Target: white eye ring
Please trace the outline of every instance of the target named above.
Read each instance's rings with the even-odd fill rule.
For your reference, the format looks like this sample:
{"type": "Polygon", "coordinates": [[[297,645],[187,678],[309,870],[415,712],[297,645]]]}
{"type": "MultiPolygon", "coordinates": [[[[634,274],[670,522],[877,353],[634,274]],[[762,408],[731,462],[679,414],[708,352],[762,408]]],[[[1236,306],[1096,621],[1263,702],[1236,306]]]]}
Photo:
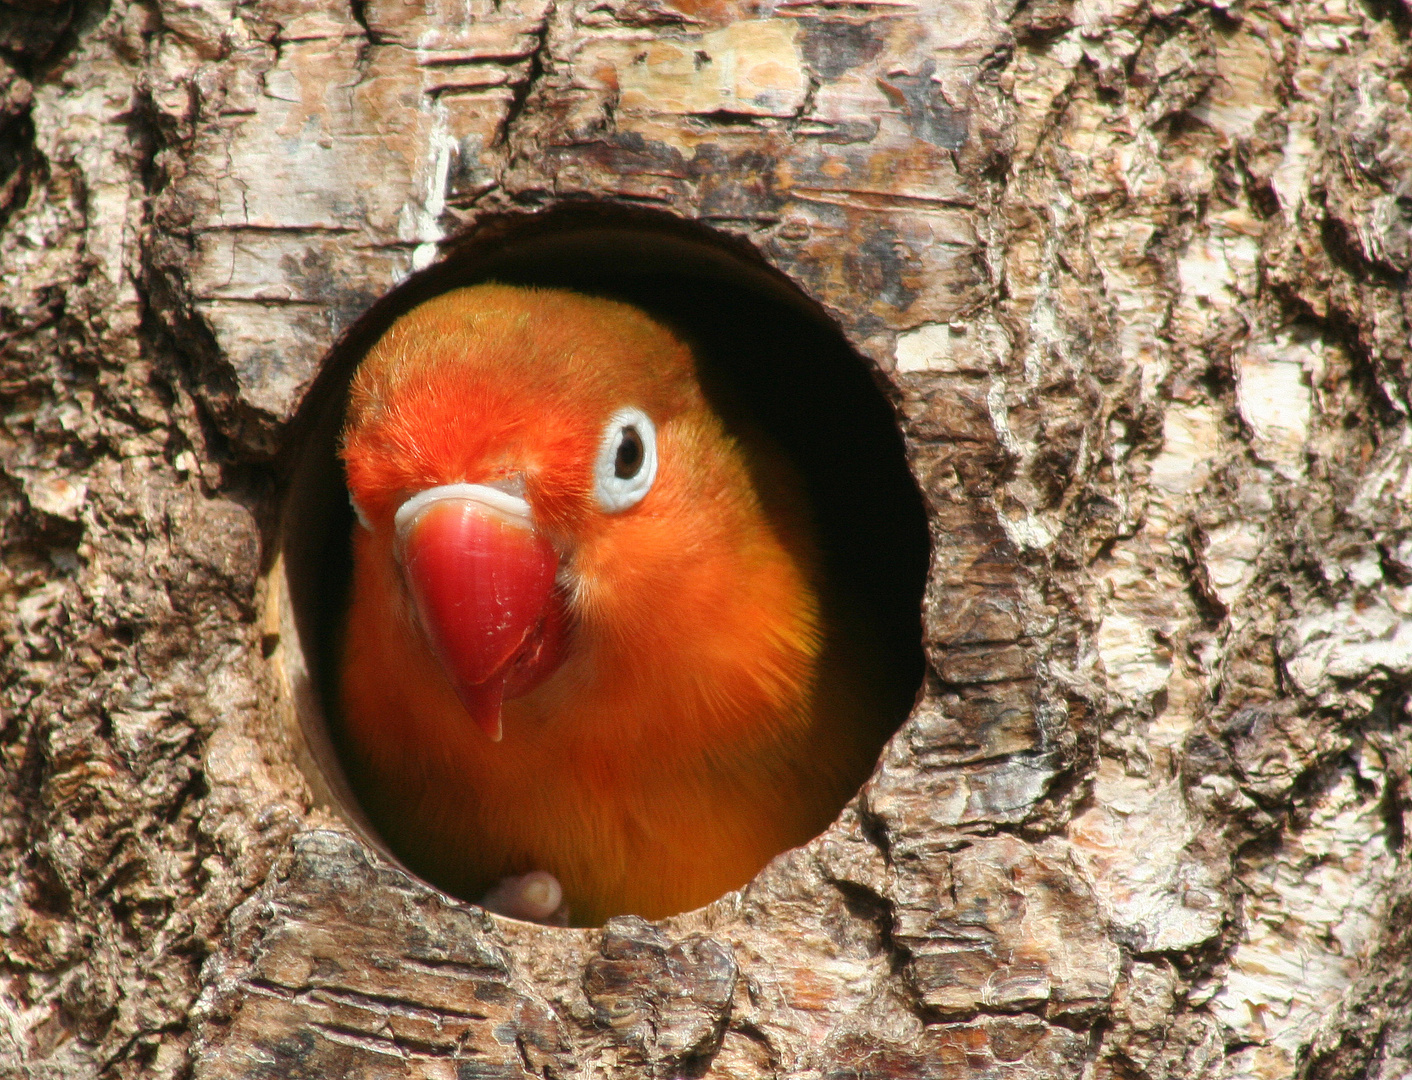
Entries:
{"type": "Polygon", "coordinates": [[[594,469],[595,497],[600,507],[610,513],[622,511],[638,503],[651,488],[655,479],[658,464],[655,425],[643,411],[635,407],[625,407],[615,412],[606,425],[594,469]]]}

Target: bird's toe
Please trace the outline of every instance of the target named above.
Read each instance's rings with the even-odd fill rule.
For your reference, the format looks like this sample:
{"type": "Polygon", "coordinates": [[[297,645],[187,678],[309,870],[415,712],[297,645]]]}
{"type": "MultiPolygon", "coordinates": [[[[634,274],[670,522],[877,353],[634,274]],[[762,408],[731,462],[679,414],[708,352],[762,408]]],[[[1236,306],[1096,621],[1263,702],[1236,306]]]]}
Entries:
{"type": "Polygon", "coordinates": [[[554,875],[544,871],[533,871],[525,875],[503,878],[480,899],[481,906],[495,913],[526,921],[555,925],[567,925],[567,910],[561,885],[554,875]]]}

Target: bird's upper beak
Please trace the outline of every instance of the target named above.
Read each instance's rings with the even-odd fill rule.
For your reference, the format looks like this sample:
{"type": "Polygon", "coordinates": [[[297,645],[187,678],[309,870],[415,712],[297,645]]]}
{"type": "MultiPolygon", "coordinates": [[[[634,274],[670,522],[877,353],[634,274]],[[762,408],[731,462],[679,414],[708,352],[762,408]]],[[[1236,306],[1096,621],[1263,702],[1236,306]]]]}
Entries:
{"type": "Polygon", "coordinates": [[[529,505],[524,499],[492,487],[475,484],[453,484],[424,491],[408,499],[396,512],[396,550],[420,624],[434,653],[468,713],[494,742],[502,737],[501,701],[525,693],[551,674],[563,658],[564,608],[555,586],[559,558],[549,541],[535,529],[529,505]]]}

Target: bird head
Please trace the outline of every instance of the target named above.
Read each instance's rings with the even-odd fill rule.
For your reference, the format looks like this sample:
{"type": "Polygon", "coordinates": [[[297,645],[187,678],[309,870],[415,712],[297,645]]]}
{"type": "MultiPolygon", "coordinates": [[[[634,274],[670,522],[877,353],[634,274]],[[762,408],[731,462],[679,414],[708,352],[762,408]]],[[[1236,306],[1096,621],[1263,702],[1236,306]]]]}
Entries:
{"type": "Polygon", "coordinates": [[[687,436],[680,419],[705,412],[691,354],[669,331],[628,305],[563,291],[483,285],[443,294],[400,318],[365,357],[352,382],[342,449],[352,503],[379,564],[400,578],[408,631],[421,635],[471,719],[495,742],[502,736],[502,701],[528,693],[560,669],[575,634],[575,613],[591,607],[606,564],[620,577],[670,538],[671,503],[684,497],[681,484],[660,482],[673,471],[670,448],[687,436]],[[632,557],[623,560],[624,527],[638,522],[632,557]]]}

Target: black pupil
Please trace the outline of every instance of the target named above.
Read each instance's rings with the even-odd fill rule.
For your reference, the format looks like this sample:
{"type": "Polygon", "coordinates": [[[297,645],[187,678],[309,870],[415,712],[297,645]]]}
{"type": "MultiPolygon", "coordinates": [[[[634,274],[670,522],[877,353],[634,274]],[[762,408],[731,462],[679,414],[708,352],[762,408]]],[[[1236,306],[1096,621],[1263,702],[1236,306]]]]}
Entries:
{"type": "Polygon", "coordinates": [[[614,467],[614,475],[620,479],[629,479],[637,475],[641,468],[644,457],[644,450],[642,440],[636,428],[630,426],[622,429],[622,436],[616,452],[614,467]]]}

